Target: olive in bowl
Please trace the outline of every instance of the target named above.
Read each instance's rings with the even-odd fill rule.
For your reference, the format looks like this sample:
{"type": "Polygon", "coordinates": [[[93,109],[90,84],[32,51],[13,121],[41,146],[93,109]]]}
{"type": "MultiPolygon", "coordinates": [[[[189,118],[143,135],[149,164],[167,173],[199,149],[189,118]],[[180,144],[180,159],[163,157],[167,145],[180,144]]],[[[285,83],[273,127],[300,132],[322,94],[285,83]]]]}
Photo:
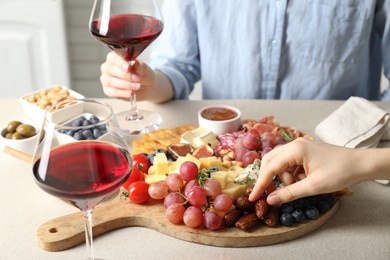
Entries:
{"type": "Polygon", "coordinates": [[[219,135],[224,134],[230,132],[238,131],[242,123],[241,120],[241,111],[233,106],[223,105],[212,105],[202,108],[198,113],[198,120],[199,126],[211,130],[214,134],[219,135]]]}
{"type": "Polygon", "coordinates": [[[32,155],[33,153],[39,137],[39,130],[35,126],[31,124],[27,124],[17,120],[11,121],[1,130],[0,141],[0,147],[2,148],[6,146],[10,147],[28,154],[32,155]]]}

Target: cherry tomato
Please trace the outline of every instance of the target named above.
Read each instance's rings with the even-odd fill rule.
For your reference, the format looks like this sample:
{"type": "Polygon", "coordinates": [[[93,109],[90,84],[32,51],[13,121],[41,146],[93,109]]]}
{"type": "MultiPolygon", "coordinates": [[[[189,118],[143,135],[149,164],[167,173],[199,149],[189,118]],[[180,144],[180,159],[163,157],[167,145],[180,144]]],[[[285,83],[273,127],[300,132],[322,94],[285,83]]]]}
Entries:
{"type": "Polygon", "coordinates": [[[138,167],[143,173],[147,174],[150,166],[150,162],[147,156],[146,155],[141,153],[142,154],[137,154],[132,156],[133,162],[133,167],[138,167]]]}
{"type": "Polygon", "coordinates": [[[145,180],[145,176],[143,172],[136,167],[134,165],[132,168],[132,171],[129,177],[126,181],[122,186],[127,190],[129,189],[130,184],[131,184],[137,181],[143,181],[145,180]]]}
{"type": "Polygon", "coordinates": [[[150,196],[148,192],[149,184],[144,181],[137,181],[130,184],[128,191],[128,196],[130,200],[131,201],[138,204],[142,204],[147,202],[150,198],[150,196]]]}

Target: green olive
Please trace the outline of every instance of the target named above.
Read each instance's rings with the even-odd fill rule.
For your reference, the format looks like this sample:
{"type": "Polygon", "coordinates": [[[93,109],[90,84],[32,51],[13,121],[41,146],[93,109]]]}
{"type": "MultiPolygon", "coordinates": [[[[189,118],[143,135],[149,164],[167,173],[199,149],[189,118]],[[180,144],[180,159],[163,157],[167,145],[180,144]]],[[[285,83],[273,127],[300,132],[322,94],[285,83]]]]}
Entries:
{"type": "Polygon", "coordinates": [[[33,126],[26,124],[20,124],[16,129],[16,133],[17,133],[25,137],[31,137],[35,135],[36,134],[36,130],[33,126]]]}
{"type": "Polygon", "coordinates": [[[11,139],[16,140],[24,139],[24,136],[19,133],[16,132],[12,134],[11,139]]]}
{"type": "Polygon", "coordinates": [[[12,121],[10,122],[9,122],[7,126],[7,130],[9,133],[13,133],[15,132],[17,127],[23,123],[19,121],[12,121]]]}

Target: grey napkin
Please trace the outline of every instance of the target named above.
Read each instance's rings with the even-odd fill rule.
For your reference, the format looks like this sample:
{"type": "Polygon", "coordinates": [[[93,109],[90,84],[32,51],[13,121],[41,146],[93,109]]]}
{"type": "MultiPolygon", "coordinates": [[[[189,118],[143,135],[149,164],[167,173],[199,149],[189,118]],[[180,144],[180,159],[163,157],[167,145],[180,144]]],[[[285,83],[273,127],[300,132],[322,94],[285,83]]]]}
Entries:
{"type": "MultiPolygon", "coordinates": [[[[386,139],[390,137],[387,125],[389,120],[389,114],[385,111],[379,108],[371,102],[363,98],[357,97],[351,97],[335,111],[322,121],[315,129],[315,134],[323,141],[331,144],[353,148],[365,148],[376,147],[381,139],[382,138],[386,139]]],[[[385,184],[389,184],[389,180],[375,180],[378,182],[385,184]]]]}

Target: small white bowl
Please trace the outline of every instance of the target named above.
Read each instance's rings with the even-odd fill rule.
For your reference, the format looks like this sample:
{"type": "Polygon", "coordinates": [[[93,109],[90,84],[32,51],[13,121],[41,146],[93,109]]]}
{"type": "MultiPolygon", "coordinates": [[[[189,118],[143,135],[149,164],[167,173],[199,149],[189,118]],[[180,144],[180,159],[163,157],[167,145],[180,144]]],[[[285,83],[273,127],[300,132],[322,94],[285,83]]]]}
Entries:
{"type": "Polygon", "coordinates": [[[5,135],[7,126],[3,126],[1,129],[0,138],[0,148],[2,151],[5,147],[9,147],[21,152],[22,152],[31,156],[33,155],[35,148],[38,143],[38,139],[40,138],[40,131],[36,124],[29,122],[22,122],[33,126],[34,126],[36,130],[36,134],[33,136],[28,138],[16,140],[6,138],[5,135]]]}
{"type": "Polygon", "coordinates": [[[233,106],[225,105],[213,105],[202,108],[198,113],[198,120],[199,126],[210,130],[215,134],[218,135],[238,131],[242,123],[241,120],[241,111],[233,106]],[[226,116],[229,115],[229,117],[226,116]]]}
{"type": "MultiPolygon", "coordinates": [[[[19,98],[20,103],[25,114],[33,120],[39,122],[43,121],[44,116],[46,109],[40,107],[35,103],[29,102],[27,98],[32,96],[37,95],[42,92],[48,92],[58,86],[54,86],[52,87],[38,90],[34,92],[30,93],[27,94],[19,98]]],[[[68,91],[70,99],[84,99],[85,97],[81,94],[63,86],[59,86],[63,89],[68,91]]]]}

